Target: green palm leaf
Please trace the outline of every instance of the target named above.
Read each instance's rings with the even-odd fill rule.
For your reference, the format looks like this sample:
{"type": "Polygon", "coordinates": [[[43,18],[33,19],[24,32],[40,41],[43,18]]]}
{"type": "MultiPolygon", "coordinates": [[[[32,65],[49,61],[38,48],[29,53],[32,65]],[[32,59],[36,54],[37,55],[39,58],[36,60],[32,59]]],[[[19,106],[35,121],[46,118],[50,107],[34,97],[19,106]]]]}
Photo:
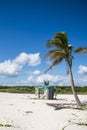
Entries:
{"type": "Polygon", "coordinates": [[[64,59],[64,57],[60,57],[56,59],[55,59],[52,64],[45,72],[46,73],[50,70],[52,69],[57,65],[61,63],[64,59]]]}
{"type": "Polygon", "coordinates": [[[87,53],[87,48],[85,47],[80,47],[74,50],[75,53],[83,53],[83,54],[87,53]]]}
{"type": "Polygon", "coordinates": [[[54,39],[62,41],[60,42],[67,45],[68,43],[68,38],[66,33],[64,32],[59,32],[61,33],[57,33],[54,37],[54,39]]]}
{"type": "Polygon", "coordinates": [[[48,48],[51,47],[55,47],[59,49],[62,49],[67,48],[68,44],[68,38],[66,34],[67,33],[57,33],[54,37],[54,39],[52,40],[48,40],[46,45],[48,48]]]}
{"type": "Polygon", "coordinates": [[[61,55],[65,55],[63,54],[65,53],[59,50],[52,50],[48,52],[45,56],[45,58],[54,59],[55,59],[61,56],[61,55]]]}

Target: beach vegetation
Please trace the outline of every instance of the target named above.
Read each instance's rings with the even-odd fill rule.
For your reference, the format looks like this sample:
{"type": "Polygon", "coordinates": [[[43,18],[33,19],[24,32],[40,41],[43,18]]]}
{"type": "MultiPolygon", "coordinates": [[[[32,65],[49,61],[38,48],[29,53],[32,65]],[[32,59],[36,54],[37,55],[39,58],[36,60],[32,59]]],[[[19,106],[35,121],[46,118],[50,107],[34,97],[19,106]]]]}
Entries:
{"type": "MultiPolygon", "coordinates": [[[[14,93],[22,93],[29,94],[27,93],[31,94],[35,94],[35,86],[0,86],[0,92],[14,93]]],[[[72,94],[71,86],[52,86],[54,87],[56,91],[55,90],[55,94],[72,94]]],[[[78,94],[82,95],[85,94],[83,95],[87,94],[87,86],[79,87],[80,86],[75,86],[77,93],[78,94]]],[[[43,94],[44,92],[44,90],[42,89],[40,89],[40,93],[43,94]]]]}
{"type": "Polygon", "coordinates": [[[85,122],[80,122],[76,124],[80,125],[87,126],[87,122],[83,123],[85,122]]]}
{"type": "Polygon", "coordinates": [[[35,93],[35,87],[31,86],[0,86],[0,92],[4,92],[13,93],[31,93],[31,94],[35,93]]]}
{"type": "Polygon", "coordinates": [[[0,124],[0,127],[12,127],[11,124],[0,124]]]}

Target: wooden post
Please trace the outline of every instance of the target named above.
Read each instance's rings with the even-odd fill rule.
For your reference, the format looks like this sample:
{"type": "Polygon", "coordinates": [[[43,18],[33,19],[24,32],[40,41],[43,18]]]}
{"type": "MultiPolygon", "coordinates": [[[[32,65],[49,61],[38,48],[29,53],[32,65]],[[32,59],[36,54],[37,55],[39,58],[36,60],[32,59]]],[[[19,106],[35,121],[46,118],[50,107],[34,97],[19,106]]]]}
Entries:
{"type": "Polygon", "coordinates": [[[36,98],[40,98],[40,91],[39,87],[36,87],[35,90],[35,95],[38,97],[36,98]]]}

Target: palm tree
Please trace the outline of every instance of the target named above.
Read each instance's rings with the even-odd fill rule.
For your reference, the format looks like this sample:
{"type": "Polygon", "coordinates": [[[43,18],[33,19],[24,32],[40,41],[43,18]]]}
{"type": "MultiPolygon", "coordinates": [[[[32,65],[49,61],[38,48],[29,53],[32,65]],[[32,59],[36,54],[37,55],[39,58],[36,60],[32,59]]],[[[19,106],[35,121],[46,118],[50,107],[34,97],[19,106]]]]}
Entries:
{"type": "Polygon", "coordinates": [[[51,49],[45,56],[45,58],[48,58],[52,60],[53,61],[51,66],[45,71],[45,73],[53,68],[57,65],[60,64],[64,59],[67,64],[68,68],[68,73],[70,74],[70,78],[72,91],[76,101],[77,105],[79,105],[80,107],[81,103],[77,95],[75,88],[73,76],[72,69],[72,61],[73,57],[72,54],[73,52],[78,52],[76,53],[81,52],[86,52],[85,49],[86,48],[78,48],[74,50],[76,51],[74,51],[73,46],[68,43],[68,37],[66,33],[64,32],[60,32],[58,33],[54,36],[53,40],[48,40],[46,45],[47,45],[48,48],[53,47],[54,47],[52,51],[51,49]]]}

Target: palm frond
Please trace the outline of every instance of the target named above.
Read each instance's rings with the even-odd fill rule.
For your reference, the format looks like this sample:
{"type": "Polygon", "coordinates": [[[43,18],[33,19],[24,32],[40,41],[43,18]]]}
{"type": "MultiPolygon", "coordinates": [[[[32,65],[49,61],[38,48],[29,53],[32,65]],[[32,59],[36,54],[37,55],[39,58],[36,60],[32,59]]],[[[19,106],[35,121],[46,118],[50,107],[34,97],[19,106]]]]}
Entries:
{"type": "Polygon", "coordinates": [[[59,38],[62,43],[67,45],[68,41],[68,37],[66,33],[64,32],[58,32],[60,33],[56,33],[56,36],[55,34],[54,39],[58,39],[59,41],[59,38]]]}
{"type": "Polygon", "coordinates": [[[73,46],[68,44],[68,37],[66,33],[62,32],[59,32],[61,33],[57,33],[54,37],[53,40],[48,40],[46,45],[48,46],[46,47],[55,47],[55,49],[54,50],[50,50],[45,56],[45,58],[48,58],[52,60],[53,61],[51,66],[44,72],[46,72],[50,70],[58,64],[62,62],[62,61],[64,58],[67,63],[69,62],[70,66],[72,65],[72,61],[73,57],[72,56],[73,46]]]}
{"type": "Polygon", "coordinates": [[[64,57],[60,57],[60,58],[55,59],[52,64],[45,72],[46,73],[50,70],[54,68],[57,64],[59,64],[63,61],[64,57]]]}
{"type": "Polygon", "coordinates": [[[52,47],[61,48],[64,46],[62,42],[59,40],[48,40],[46,44],[47,49],[48,48],[52,47]]]}
{"type": "Polygon", "coordinates": [[[43,57],[51,59],[55,59],[65,54],[63,53],[65,52],[58,50],[52,50],[50,51],[43,57]]]}
{"type": "Polygon", "coordinates": [[[87,48],[85,47],[80,47],[74,50],[75,53],[83,53],[83,54],[87,53],[87,48]]]}
{"type": "Polygon", "coordinates": [[[46,45],[48,48],[53,47],[59,48],[60,49],[64,49],[68,48],[68,38],[66,33],[60,32],[61,33],[57,33],[54,37],[53,40],[48,40],[46,44],[46,45]]]}
{"type": "Polygon", "coordinates": [[[47,49],[48,48],[55,47],[55,48],[63,50],[64,49],[68,47],[68,44],[67,46],[63,43],[62,43],[60,39],[55,39],[57,40],[48,40],[46,44],[47,49]]]}

